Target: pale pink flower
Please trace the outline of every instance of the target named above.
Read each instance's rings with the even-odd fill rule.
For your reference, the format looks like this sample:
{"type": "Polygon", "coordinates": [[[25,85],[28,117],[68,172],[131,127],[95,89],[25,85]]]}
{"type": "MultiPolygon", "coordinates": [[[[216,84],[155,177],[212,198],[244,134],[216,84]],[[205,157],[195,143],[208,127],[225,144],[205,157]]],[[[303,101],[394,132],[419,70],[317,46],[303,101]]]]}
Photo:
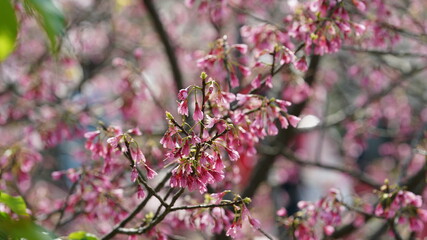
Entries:
{"type": "Polygon", "coordinates": [[[230,83],[232,88],[238,87],[239,85],[239,80],[235,74],[233,73],[231,73],[230,76],[230,83]]]}
{"type": "Polygon", "coordinates": [[[261,85],[261,76],[262,75],[258,74],[255,79],[251,82],[251,85],[253,89],[259,88],[261,85]]]}
{"type": "Polygon", "coordinates": [[[149,165],[144,165],[144,167],[146,170],[147,174],[147,178],[150,179],[154,178],[157,174],[154,170],[149,167],[147,166],[149,165]]]}
{"type": "Polygon", "coordinates": [[[178,112],[179,114],[188,116],[188,102],[186,98],[185,100],[181,101],[178,105],[178,112]]]}
{"type": "Polygon", "coordinates": [[[301,119],[300,118],[293,115],[289,115],[288,118],[288,120],[292,127],[293,126],[295,128],[296,128],[301,119]]]}
{"type": "Polygon", "coordinates": [[[308,67],[305,57],[304,57],[300,59],[295,63],[295,67],[299,70],[303,72],[307,71],[308,67]]]}
{"type": "Polygon", "coordinates": [[[188,95],[188,89],[190,87],[186,87],[188,88],[183,89],[180,90],[178,94],[178,99],[181,101],[183,101],[187,99],[188,95]]]}
{"type": "Polygon", "coordinates": [[[285,217],[287,214],[287,210],[286,209],[282,207],[282,208],[279,209],[276,213],[277,215],[281,217],[285,217]]]}
{"type": "Polygon", "coordinates": [[[237,49],[235,50],[237,50],[242,54],[246,54],[248,49],[248,46],[245,44],[235,44],[231,46],[237,49]]]}
{"type": "Polygon", "coordinates": [[[59,171],[55,171],[51,173],[52,179],[57,180],[59,180],[64,174],[63,172],[59,171]]]}
{"type": "Polygon", "coordinates": [[[272,80],[272,76],[270,75],[266,77],[265,84],[268,88],[272,88],[273,87],[272,80]]]}
{"type": "Polygon", "coordinates": [[[410,218],[409,219],[409,224],[411,231],[417,232],[421,232],[423,230],[424,224],[421,220],[416,218],[417,217],[412,217],[410,218]]]}
{"type": "Polygon", "coordinates": [[[201,121],[201,119],[202,121],[204,116],[203,113],[200,108],[197,102],[195,104],[195,109],[193,115],[193,119],[197,122],[201,121]]]}
{"type": "Polygon", "coordinates": [[[334,227],[330,225],[326,225],[326,227],[325,225],[323,229],[324,231],[326,236],[331,236],[334,232],[335,231],[334,227]]]}
{"type": "Polygon", "coordinates": [[[132,134],[137,136],[141,136],[142,134],[139,128],[132,128],[131,130],[130,128],[127,132],[130,134],[132,134]]]}
{"type": "Polygon", "coordinates": [[[246,77],[250,75],[251,74],[251,70],[247,67],[240,65],[238,67],[244,77],[246,77]]]}
{"type": "Polygon", "coordinates": [[[136,168],[137,167],[134,167],[131,172],[131,181],[134,182],[135,182],[138,176],[138,172],[136,168]]]}
{"type": "Polygon", "coordinates": [[[237,161],[240,157],[239,153],[236,150],[228,148],[225,148],[229,156],[231,161],[237,161]]]}
{"type": "Polygon", "coordinates": [[[145,193],[143,189],[140,185],[138,185],[137,190],[137,198],[140,199],[144,198],[145,197],[145,193]]]}

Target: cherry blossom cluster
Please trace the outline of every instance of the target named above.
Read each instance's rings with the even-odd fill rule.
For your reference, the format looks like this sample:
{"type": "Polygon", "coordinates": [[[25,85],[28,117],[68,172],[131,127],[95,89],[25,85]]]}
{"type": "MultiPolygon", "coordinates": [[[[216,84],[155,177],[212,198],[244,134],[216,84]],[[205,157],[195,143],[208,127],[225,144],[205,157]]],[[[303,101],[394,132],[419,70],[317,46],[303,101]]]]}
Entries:
{"type": "MultiPolygon", "coordinates": [[[[145,184],[146,178],[150,179],[157,175],[155,171],[149,167],[144,155],[142,152],[138,143],[134,138],[141,135],[140,129],[136,128],[130,129],[124,132],[118,127],[113,126],[107,127],[100,123],[101,127],[98,130],[85,133],[84,135],[86,139],[85,148],[89,150],[92,156],[92,161],[84,162],[82,166],[77,168],[71,168],[52,172],[52,177],[54,180],[67,179],[72,185],[72,190],[65,199],[54,202],[54,211],[46,210],[41,212],[49,216],[53,212],[62,212],[61,216],[70,216],[73,218],[83,214],[85,221],[98,221],[105,218],[110,219],[112,224],[118,223],[127,215],[127,211],[123,208],[123,204],[128,204],[138,199],[142,199],[146,195],[142,185],[145,184]],[[122,186],[126,184],[130,186],[130,192],[122,186]],[[122,199],[125,197],[130,198],[124,203],[122,199]],[[126,167],[130,165],[131,168],[129,172],[126,167]],[[139,169],[141,168],[145,169],[145,174],[139,169]],[[115,176],[117,181],[110,181],[115,176]],[[128,176],[124,179],[120,176],[128,176]],[[125,156],[124,160],[121,156],[125,156]]],[[[107,232],[109,229],[108,225],[100,225],[100,232],[107,232]]]]}
{"type": "Polygon", "coordinates": [[[286,217],[286,209],[280,209],[277,213],[279,220],[290,232],[290,234],[298,239],[306,239],[308,240],[321,239],[321,235],[328,236],[332,235],[335,230],[335,227],[340,225],[342,221],[342,216],[346,208],[341,203],[339,199],[339,191],[335,189],[331,189],[327,195],[314,203],[311,202],[301,201],[298,204],[300,211],[291,216],[286,217]]]}
{"type": "Polygon", "coordinates": [[[180,124],[170,113],[166,113],[169,127],[160,142],[168,150],[166,157],[169,164],[178,164],[172,171],[171,187],[188,187],[190,191],[197,189],[202,193],[207,191],[207,184],[214,184],[220,182],[224,177],[224,169],[227,164],[224,163],[224,151],[228,154],[230,161],[238,161],[241,153],[254,155],[256,153],[255,144],[268,135],[275,135],[279,132],[274,120],[279,119],[282,128],[288,128],[289,124],[295,127],[299,121],[298,117],[288,114],[287,109],[292,103],[283,100],[271,99],[255,94],[236,94],[221,91],[219,84],[204,73],[201,73],[202,87],[191,86],[181,90],[178,96],[178,112],[184,121],[180,124]],[[186,118],[189,114],[190,102],[193,102],[194,110],[192,116],[194,124],[190,125],[192,121],[186,118]]]}
{"type": "Polygon", "coordinates": [[[248,49],[247,44],[233,44],[230,46],[227,40],[227,35],[215,41],[213,46],[207,55],[197,60],[197,66],[204,70],[209,70],[209,72],[215,73],[215,76],[219,78],[225,77],[224,74],[229,74],[230,87],[234,88],[240,86],[240,82],[238,76],[241,75],[244,77],[247,77],[251,75],[251,69],[238,61],[240,60],[234,57],[233,50],[234,50],[243,55],[247,53],[248,49]]]}
{"type": "MultiPolygon", "coordinates": [[[[0,120],[2,139],[0,146],[0,190],[23,197],[39,222],[60,235],[74,228],[85,229],[98,235],[113,232],[107,239],[121,239],[121,234],[137,240],[140,236],[164,239],[177,233],[176,229],[208,231],[214,234],[225,233],[232,238],[245,239],[246,222],[261,233],[260,224],[248,211],[250,200],[224,190],[243,191],[254,190],[253,199],[274,188],[266,179],[257,179],[259,169],[272,168],[262,163],[283,137],[273,138],[289,126],[296,127],[300,119],[289,113],[317,115],[321,122],[312,128],[298,129],[285,142],[294,153],[314,143],[298,131],[320,131],[327,142],[332,138],[340,143],[331,159],[345,160],[346,169],[323,164],[325,150],[314,166],[346,173],[355,182],[351,189],[363,199],[353,207],[345,203],[335,189],[315,203],[300,201],[300,212],[288,217],[284,208],[278,212],[280,221],[296,239],[315,239],[333,237],[341,225],[349,223],[363,231],[376,219],[397,228],[395,236],[413,234],[424,238],[427,216],[421,190],[426,184],[403,187],[404,181],[413,179],[415,172],[425,167],[425,125],[427,121],[424,93],[424,77],[416,78],[425,68],[425,1],[373,0],[246,0],[114,1],[114,7],[105,1],[60,1],[68,19],[59,53],[53,57],[48,50],[35,17],[27,15],[22,2],[5,0],[15,5],[20,27],[16,51],[0,65],[0,120]],[[402,187],[385,185],[373,195],[365,184],[375,186],[384,179],[401,178],[402,187]],[[189,86],[179,91],[177,114],[166,112],[166,122],[163,117],[166,109],[175,108],[174,86],[189,86]],[[98,119],[132,129],[101,125],[95,132],[91,130],[98,119]],[[361,158],[371,147],[379,154],[365,163],[361,158]],[[149,16],[157,12],[160,20],[150,28],[149,16]],[[268,137],[274,140],[264,142],[273,146],[264,153],[261,141],[268,137]],[[319,116],[323,97],[333,104],[325,104],[324,117],[319,116]],[[190,78],[202,70],[201,84],[195,83],[190,78]],[[206,55],[200,52],[210,42],[206,55]],[[53,181],[43,176],[51,172],[53,181]],[[155,3],[152,11],[146,3],[155,3]],[[313,59],[322,59],[317,67],[313,59]],[[172,77],[164,69],[171,67],[172,77]]],[[[286,183],[297,183],[305,177],[298,169],[286,183]]],[[[269,224],[265,213],[257,215],[253,215],[269,224]]],[[[279,201],[293,196],[282,194],[279,201]]],[[[283,161],[278,157],[270,161],[283,161]]]]}
{"type": "Polygon", "coordinates": [[[376,193],[378,196],[378,201],[371,205],[364,201],[356,201],[358,205],[362,204],[363,208],[353,207],[343,202],[342,197],[339,191],[335,189],[331,189],[327,195],[314,203],[311,202],[301,201],[297,204],[300,210],[291,216],[287,216],[287,211],[283,208],[277,211],[278,221],[287,228],[290,234],[298,239],[321,239],[321,236],[330,236],[335,232],[336,228],[347,222],[343,220],[345,216],[349,216],[349,213],[353,213],[353,225],[360,226],[369,218],[377,218],[390,220],[392,224],[400,224],[404,226],[409,226],[409,229],[414,232],[419,232],[423,230],[424,223],[427,222],[427,210],[422,208],[423,202],[421,196],[409,191],[406,191],[399,187],[389,185],[387,179],[385,183],[376,193]]]}
{"type": "MultiPolygon", "coordinates": [[[[146,171],[146,178],[151,179],[158,174],[155,171],[149,167],[145,157],[136,140],[131,136],[139,136],[142,134],[138,128],[129,129],[128,131],[122,132],[120,128],[111,126],[107,128],[103,127],[102,131],[98,130],[86,133],[85,136],[87,139],[85,146],[92,154],[92,158],[95,160],[101,158],[103,159],[103,172],[107,174],[111,172],[115,168],[123,166],[123,162],[120,162],[119,155],[122,154],[130,161],[132,169],[131,172],[131,181],[133,182],[140,181],[140,174],[138,167],[143,167],[146,171]],[[105,138],[107,138],[106,143],[105,138]]],[[[138,198],[143,198],[145,194],[140,184],[138,184],[137,192],[138,198]]]]}
{"type": "Polygon", "coordinates": [[[0,167],[2,170],[0,174],[2,180],[0,183],[0,188],[6,188],[7,184],[12,184],[26,191],[31,185],[32,181],[31,177],[35,167],[42,161],[42,155],[32,147],[29,147],[23,144],[17,144],[6,149],[0,157],[0,167]]]}
{"type": "Polygon", "coordinates": [[[223,196],[228,192],[224,191],[223,193],[205,194],[204,199],[205,197],[204,205],[211,205],[217,207],[205,208],[199,208],[191,210],[187,210],[184,212],[180,211],[172,215],[172,220],[170,221],[173,227],[182,227],[186,229],[196,230],[200,230],[210,232],[214,234],[218,234],[225,230],[230,228],[234,217],[231,211],[226,207],[219,207],[224,203],[229,203],[229,201],[222,200],[223,196]]]}
{"type": "MultiPolygon", "coordinates": [[[[73,186],[74,192],[64,199],[58,200],[54,202],[53,209],[58,209],[65,214],[73,216],[75,214],[79,213],[83,215],[87,221],[97,221],[106,218],[110,219],[114,222],[118,222],[126,216],[127,212],[116,204],[120,202],[124,195],[124,191],[115,183],[111,183],[109,177],[101,172],[96,170],[92,170],[81,168],[80,169],[70,168],[70,169],[52,172],[52,179],[57,180],[64,177],[70,181],[73,186]]],[[[45,214],[50,214],[46,210],[45,214]]]]}
{"type": "Polygon", "coordinates": [[[204,198],[205,198],[204,204],[194,206],[194,208],[190,205],[184,208],[186,212],[178,212],[173,215],[170,221],[173,227],[182,227],[193,230],[200,230],[206,232],[210,232],[214,234],[219,234],[223,231],[225,231],[227,236],[229,236],[235,239],[241,239],[243,235],[243,231],[242,230],[243,224],[248,224],[254,230],[258,230],[260,227],[260,222],[251,215],[246,205],[252,201],[248,198],[243,198],[237,194],[233,194],[228,190],[222,192],[210,194],[205,194],[204,198]]]}
{"type": "MultiPolygon", "coordinates": [[[[248,43],[253,46],[260,56],[265,52],[273,52],[276,44],[279,44],[283,50],[282,61],[287,62],[294,62],[298,68],[304,70],[304,68],[297,66],[303,64],[305,60],[303,57],[298,62],[288,49],[296,49],[304,47],[305,52],[311,52],[312,48],[315,54],[320,55],[337,52],[340,48],[344,39],[349,39],[354,36],[358,37],[364,33],[365,26],[351,20],[348,12],[344,6],[344,1],[333,1],[318,0],[304,2],[295,6],[292,13],[286,16],[283,20],[284,27],[280,27],[272,24],[255,26],[243,26],[242,33],[248,43]],[[301,41],[303,45],[296,48],[293,40],[301,41]]],[[[360,1],[353,1],[356,6],[360,9],[364,9],[364,3],[360,1]]]]}
{"type": "Polygon", "coordinates": [[[423,201],[421,196],[405,190],[396,186],[389,185],[387,180],[386,182],[380,189],[377,193],[379,198],[379,200],[374,210],[375,217],[376,216],[388,219],[395,219],[399,224],[403,224],[407,225],[409,222],[409,227],[411,231],[418,232],[422,231],[425,222],[427,222],[427,210],[421,208],[423,205],[423,201]]]}

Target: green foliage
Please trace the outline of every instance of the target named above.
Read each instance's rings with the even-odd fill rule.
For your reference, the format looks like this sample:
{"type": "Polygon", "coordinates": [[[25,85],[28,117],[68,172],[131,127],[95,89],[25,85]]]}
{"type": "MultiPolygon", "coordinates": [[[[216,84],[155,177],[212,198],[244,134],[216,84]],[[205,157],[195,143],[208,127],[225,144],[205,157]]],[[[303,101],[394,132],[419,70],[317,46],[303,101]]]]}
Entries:
{"type": "Polygon", "coordinates": [[[26,239],[31,240],[53,240],[55,237],[45,229],[35,224],[31,219],[27,217],[20,219],[16,220],[12,219],[8,216],[0,217],[0,239],[9,240],[22,240],[26,239]]]}
{"type": "MultiPolygon", "coordinates": [[[[56,239],[54,235],[46,230],[42,227],[34,223],[31,218],[26,211],[27,208],[25,202],[22,197],[14,197],[1,191],[0,192],[0,203],[5,205],[15,214],[19,215],[19,219],[12,218],[8,213],[4,212],[0,212],[0,240],[51,240],[56,239]]],[[[70,233],[66,239],[71,240],[99,240],[95,235],[82,231],[70,233]]]]}
{"type": "Polygon", "coordinates": [[[98,239],[95,235],[82,231],[78,231],[80,232],[75,232],[68,235],[68,239],[71,240],[98,240],[98,239]]]}
{"type": "MultiPolygon", "coordinates": [[[[65,27],[65,20],[63,14],[55,6],[51,0],[24,0],[27,10],[35,14],[40,24],[43,28],[50,42],[51,49],[55,54],[59,49],[59,45],[57,39],[63,32],[65,27]]],[[[18,31],[18,23],[14,8],[10,0],[0,0],[0,7],[1,11],[0,18],[0,61],[6,59],[13,51],[15,47],[18,31]]]]}
{"type": "Polygon", "coordinates": [[[53,240],[55,237],[45,229],[35,224],[25,210],[27,209],[25,202],[22,197],[14,197],[0,191],[0,203],[6,206],[15,214],[19,215],[19,219],[12,218],[8,213],[4,212],[0,212],[0,240],[24,240],[26,239],[31,240],[53,240]]]}
{"type": "Polygon", "coordinates": [[[59,36],[63,33],[65,26],[65,20],[63,15],[59,9],[55,7],[55,6],[51,0],[25,0],[25,4],[29,9],[33,10],[40,23],[47,35],[49,39],[52,51],[57,53],[59,45],[57,40],[57,36],[59,36]]]}
{"type": "Polygon", "coordinates": [[[2,203],[12,210],[11,211],[19,215],[28,215],[26,212],[26,206],[25,202],[22,197],[13,197],[3,192],[0,192],[0,203],[2,203]]]}
{"type": "Polygon", "coordinates": [[[0,15],[0,61],[4,60],[14,49],[16,44],[16,39],[18,31],[18,25],[16,17],[15,12],[11,3],[10,0],[1,0],[0,3],[1,14],[0,15]]]}

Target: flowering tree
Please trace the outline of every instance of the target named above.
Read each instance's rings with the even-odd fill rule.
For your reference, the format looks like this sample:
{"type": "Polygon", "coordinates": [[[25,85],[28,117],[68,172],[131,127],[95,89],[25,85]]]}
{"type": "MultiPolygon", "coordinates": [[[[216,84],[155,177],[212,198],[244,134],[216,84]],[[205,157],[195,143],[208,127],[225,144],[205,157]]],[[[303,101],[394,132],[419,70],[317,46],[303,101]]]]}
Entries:
{"type": "Polygon", "coordinates": [[[217,0],[155,1],[151,0],[79,1],[3,0],[0,5],[4,12],[0,18],[0,102],[0,122],[3,140],[0,146],[0,239],[170,239],[251,239],[257,237],[272,239],[376,239],[380,238],[415,239],[427,236],[427,213],[423,199],[426,194],[427,105],[426,95],[427,21],[425,1],[372,0],[287,0],[217,0]]]}

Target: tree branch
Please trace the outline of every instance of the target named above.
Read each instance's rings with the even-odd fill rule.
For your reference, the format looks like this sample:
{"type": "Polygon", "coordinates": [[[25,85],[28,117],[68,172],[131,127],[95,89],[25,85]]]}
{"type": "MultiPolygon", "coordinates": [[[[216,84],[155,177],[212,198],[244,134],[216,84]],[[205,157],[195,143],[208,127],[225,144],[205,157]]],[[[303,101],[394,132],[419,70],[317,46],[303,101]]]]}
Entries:
{"type": "Polygon", "coordinates": [[[141,0],[141,3],[146,7],[147,11],[150,16],[152,20],[153,27],[157,33],[165,49],[172,72],[175,83],[178,90],[183,89],[184,87],[182,75],[176,56],[174,47],[173,47],[168,34],[153,3],[152,0],[141,0]]]}
{"type": "Polygon", "coordinates": [[[410,52],[400,52],[380,50],[371,49],[367,49],[359,48],[351,46],[343,46],[342,49],[345,50],[357,52],[370,54],[377,55],[390,55],[398,57],[403,57],[422,58],[427,58],[427,54],[414,53],[410,52]]]}
{"type": "MultiPolygon", "coordinates": [[[[112,239],[119,231],[119,229],[123,227],[135,217],[146,205],[151,198],[152,196],[151,192],[149,192],[147,196],[125,219],[124,218],[121,222],[114,226],[112,230],[101,238],[101,240],[103,240],[112,239]]],[[[156,192],[160,191],[172,175],[170,171],[167,174],[162,180],[155,188],[156,192]]]]}
{"type": "Polygon", "coordinates": [[[378,93],[370,96],[367,101],[366,101],[360,106],[355,105],[351,105],[328,116],[324,122],[325,123],[310,128],[298,129],[298,131],[304,132],[313,130],[318,129],[327,128],[335,126],[347,119],[353,116],[358,110],[366,107],[372,103],[380,99],[388,94],[396,88],[402,85],[407,80],[424,71],[427,69],[427,66],[422,66],[424,67],[416,68],[406,73],[404,73],[395,80],[389,87],[378,93]]]}
{"type": "Polygon", "coordinates": [[[370,186],[375,189],[380,188],[381,184],[376,183],[376,182],[367,176],[362,172],[358,171],[354,171],[346,168],[328,164],[306,160],[302,160],[290,152],[285,150],[286,151],[281,151],[281,154],[287,158],[289,160],[300,165],[305,166],[312,166],[339,172],[348,174],[349,175],[363,183],[364,183],[370,186]]]}
{"type": "MultiPolygon", "coordinates": [[[[276,153],[269,153],[263,154],[253,170],[249,181],[242,193],[242,197],[252,197],[255,193],[260,184],[267,178],[268,173],[274,162],[277,156],[280,155],[280,151],[276,153]]],[[[269,142],[273,148],[281,149],[286,146],[291,142],[294,137],[296,133],[295,128],[289,128],[280,130],[279,134],[273,138],[269,142]]],[[[305,77],[305,81],[311,86],[315,79],[315,74],[319,65],[320,61],[320,56],[314,55],[311,60],[310,65],[305,77]]],[[[299,115],[305,107],[308,101],[307,100],[299,104],[294,105],[289,111],[290,114],[295,115],[299,115]]]]}

